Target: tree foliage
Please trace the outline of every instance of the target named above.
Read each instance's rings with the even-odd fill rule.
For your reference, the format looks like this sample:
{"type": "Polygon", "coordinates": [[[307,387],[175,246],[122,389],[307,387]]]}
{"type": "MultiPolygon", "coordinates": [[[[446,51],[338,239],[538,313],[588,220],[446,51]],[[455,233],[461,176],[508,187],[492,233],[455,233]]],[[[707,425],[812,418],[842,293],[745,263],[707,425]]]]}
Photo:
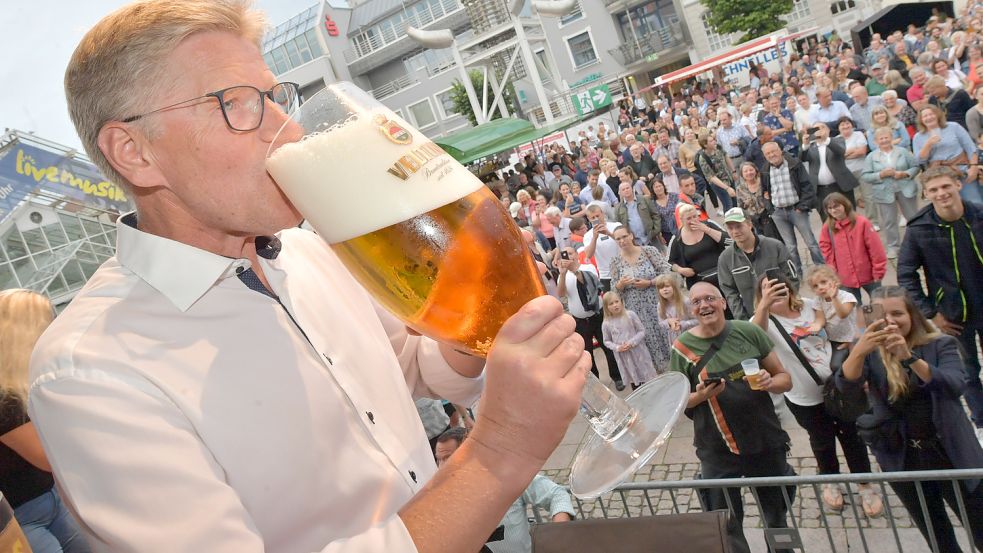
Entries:
{"type": "Polygon", "coordinates": [[[745,33],[740,37],[739,42],[744,42],[773,32],[784,28],[788,25],[782,18],[793,10],[793,0],[700,0],[707,9],[707,20],[711,27],[718,33],[722,35],[733,33],[745,33]]]}
{"type": "MultiPolygon", "coordinates": [[[[467,117],[472,125],[477,125],[477,120],[468,98],[466,89],[460,80],[455,80],[452,84],[449,94],[457,113],[467,117]]],[[[470,70],[468,74],[478,97],[479,104],[483,96],[482,92],[484,80],[482,70],[470,70]]],[[[514,105],[515,92],[512,83],[508,83],[502,93],[508,111],[513,114],[516,112],[514,105]]],[[[495,106],[495,99],[493,87],[489,81],[488,90],[489,105],[495,106]]],[[[501,115],[497,108],[493,107],[490,119],[499,119],[501,115]]]]}

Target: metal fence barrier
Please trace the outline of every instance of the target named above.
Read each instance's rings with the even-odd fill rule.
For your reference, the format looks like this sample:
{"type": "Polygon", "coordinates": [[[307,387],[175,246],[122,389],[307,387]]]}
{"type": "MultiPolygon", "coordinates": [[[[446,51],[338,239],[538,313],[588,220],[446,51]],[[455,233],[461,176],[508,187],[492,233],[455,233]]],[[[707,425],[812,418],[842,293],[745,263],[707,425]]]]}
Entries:
{"type": "MultiPolygon", "coordinates": [[[[961,481],[983,479],[983,468],[978,469],[799,476],[705,480],[701,479],[628,483],[597,499],[585,501],[575,499],[578,518],[622,518],[693,512],[703,510],[696,490],[740,488],[744,499],[744,527],[750,542],[753,533],[746,530],[763,527],[766,541],[781,548],[815,553],[855,551],[883,553],[892,551],[913,553],[924,552],[940,553],[939,545],[934,541],[923,482],[937,481],[953,487],[957,501],[957,511],[949,516],[964,551],[974,551],[968,515],[959,489],[961,481]],[[758,487],[780,487],[787,507],[789,528],[766,528],[758,510],[758,487]],[[903,505],[887,484],[894,482],[911,482],[915,485],[922,513],[929,526],[930,543],[926,543],[903,505]],[[881,517],[868,518],[860,507],[857,485],[868,482],[880,492],[884,507],[881,517]],[[822,504],[820,488],[825,484],[837,484],[844,488],[845,505],[842,512],[834,513],[826,511],[822,504]],[[789,485],[798,490],[794,497],[788,494],[789,485]]],[[[534,507],[533,516],[536,522],[545,522],[543,514],[534,507]]],[[[733,512],[730,496],[725,493],[728,509],[733,512]]]]}

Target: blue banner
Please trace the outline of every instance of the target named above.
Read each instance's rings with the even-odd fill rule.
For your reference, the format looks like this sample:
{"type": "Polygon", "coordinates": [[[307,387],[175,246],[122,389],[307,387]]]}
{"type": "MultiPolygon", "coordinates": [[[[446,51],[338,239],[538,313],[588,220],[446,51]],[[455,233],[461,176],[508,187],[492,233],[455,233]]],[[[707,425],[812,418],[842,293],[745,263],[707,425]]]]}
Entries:
{"type": "Polygon", "coordinates": [[[23,197],[32,191],[40,189],[66,196],[87,205],[107,210],[115,210],[122,213],[133,209],[132,204],[123,188],[107,180],[93,164],[24,144],[16,143],[8,148],[0,162],[0,222],[4,219],[23,197]]]}

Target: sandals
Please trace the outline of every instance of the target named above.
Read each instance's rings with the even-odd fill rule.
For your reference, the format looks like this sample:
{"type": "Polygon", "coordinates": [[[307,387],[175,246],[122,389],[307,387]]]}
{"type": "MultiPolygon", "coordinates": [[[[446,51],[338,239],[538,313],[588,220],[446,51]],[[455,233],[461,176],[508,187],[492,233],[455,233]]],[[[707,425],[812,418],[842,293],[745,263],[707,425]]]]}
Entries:
{"type": "Polygon", "coordinates": [[[879,493],[869,484],[859,485],[859,491],[861,498],[861,505],[865,514],[869,518],[873,518],[881,516],[884,508],[882,499],[879,493]]]}
{"type": "Polygon", "coordinates": [[[844,507],[844,499],[842,493],[838,484],[824,484],[822,488],[822,501],[827,510],[835,512],[841,512],[844,507]]]}

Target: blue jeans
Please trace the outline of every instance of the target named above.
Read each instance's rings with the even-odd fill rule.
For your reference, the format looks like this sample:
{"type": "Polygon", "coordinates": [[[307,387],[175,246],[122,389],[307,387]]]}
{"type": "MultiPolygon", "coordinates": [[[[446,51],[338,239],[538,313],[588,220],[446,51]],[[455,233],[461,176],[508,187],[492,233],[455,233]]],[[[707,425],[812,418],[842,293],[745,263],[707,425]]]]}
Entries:
{"type": "Polygon", "coordinates": [[[810,252],[811,257],[814,264],[825,264],[820,248],[811,228],[809,218],[810,211],[802,211],[792,208],[776,208],[771,218],[775,223],[781,236],[789,251],[790,256],[796,266],[800,276],[802,275],[802,265],[798,250],[798,243],[795,234],[795,229],[800,234],[810,252]]]}
{"type": "Polygon", "coordinates": [[[961,189],[960,194],[963,200],[970,201],[983,204],[983,191],[979,182],[975,181],[970,182],[964,182],[961,189]]]}
{"type": "Polygon", "coordinates": [[[89,553],[91,550],[82,532],[74,519],[62,502],[56,491],[53,489],[21,505],[14,510],[14,514],[24,533],[34,553],[89,553]]]}
{"type": "Polygon", "coordinates": [[[967,403],[970,409],[972,419],[977,427],[983,427],[983,385],[980,378],[981,365],[976,343],[977,335],[983,340],[983,326],[974,327],[967,324],[958,339],[964,350],[966,363],[964,368],[967,373],[967,386],[964,393],[967,403]]]}
{"type": "Polygon", "coordinates": [[[725,212],[734,207],[734,199],[723,189],[712,183],[707,183],[714,191],[719,201],[724,212],[725,212]]]}

